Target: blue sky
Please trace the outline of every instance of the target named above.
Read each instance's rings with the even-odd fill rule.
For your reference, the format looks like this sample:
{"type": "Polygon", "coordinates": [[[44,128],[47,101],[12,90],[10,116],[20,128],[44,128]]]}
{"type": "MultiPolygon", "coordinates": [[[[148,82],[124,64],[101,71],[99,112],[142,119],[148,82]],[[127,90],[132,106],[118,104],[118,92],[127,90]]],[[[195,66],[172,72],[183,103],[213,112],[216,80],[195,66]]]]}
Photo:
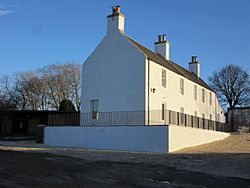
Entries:
{"type": "Polygon", "coordinates": [[[111,11],[110,6],[120,4],[122,13],[126,15],[125,26],[125,33],[140,43],[151,49],[155,49],[153,44],[156,40],[158,34],[166,33],[171,46],[170,58],[186,68],[192,54],[197,56],[201,63],[201,77],[206,80],[209,75],[214,71],[229,63],[239,64],[250,73],[250,0],[156,0],[152,1],[146,0],[104,0],[12,0],[0,0],[0,75],[36,69],[48,64],[59,63],[70,61],[83,63],[105,35],[106,31],[106,17],[111,11]]]}

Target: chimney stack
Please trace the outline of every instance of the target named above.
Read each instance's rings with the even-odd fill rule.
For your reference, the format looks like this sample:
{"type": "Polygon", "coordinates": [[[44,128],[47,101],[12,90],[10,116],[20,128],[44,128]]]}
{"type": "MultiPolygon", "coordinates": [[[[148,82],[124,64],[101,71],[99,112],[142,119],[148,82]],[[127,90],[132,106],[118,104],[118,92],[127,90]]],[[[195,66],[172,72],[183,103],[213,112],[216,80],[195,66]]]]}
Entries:
{"type": "Polygon", "coordinates": [[[124,33],[124,23],[125,17],[124,15],[120,13],[120,6],[118,5],[114,7],[112,7],[112,14],[108,16],[107,17],[108,21],[107,28],[107,33],[110,34],[115,33],[113,32],[121,31],[119,32],[124,33]]]}
{"type": "Polygon", "coordinates": [[[192,56],[191,58],[191,62],[189,62],[189,71],[194,73],[199,79],[200,77],[200,64],[198,60],[197,61],[197,56],[192,56]]]}
{"type": "Polygon", "coordinates": [[[169,43],[166,38],[166,34],[161,34],[163,35],[158,35],[158,40],[159,41],[155,42],[155,52],[159,54],[164,58],[167,60],[171,60],[170,59],[169,55],[170,56],[169,50],[170,46],[169,43]]]}

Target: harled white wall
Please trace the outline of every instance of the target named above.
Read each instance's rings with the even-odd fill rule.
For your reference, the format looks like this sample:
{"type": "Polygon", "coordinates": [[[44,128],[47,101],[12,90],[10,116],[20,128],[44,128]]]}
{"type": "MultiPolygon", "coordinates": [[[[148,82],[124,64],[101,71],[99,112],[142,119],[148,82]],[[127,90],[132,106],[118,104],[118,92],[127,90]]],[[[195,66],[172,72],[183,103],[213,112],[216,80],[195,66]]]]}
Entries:
{"type": "Polygon", "coordinates": [[[125,126],[93,127],[87,127],[83,126],[77,127],[68,126],[54,127],[45,127],[44,136],[44,143],[48,145],[55,146],[61,146],[78,147],[95,149],[122,150],[132,151],[149,152],[171,152],[187,147],[194,146],[226,138],[230,134],[215,131],[191,128],[187,127],[177,126],[172,125],[170,126],[125,126]]]}
{"type": "MultiPolygon", "coordinates": [[[[165,109],[180,112],[180,108],[183,107],[185,112],[183,113],[195,116],[195,111],[197,111],[197,116],[202,117],[203,112],[206,119],[210,119],[210,114],[212,114],[212,120],[218,121],[217,116],[220,115],[219,121],[225,122],[224,115],[216,97],[215,93],[205,88],[174,72],[150,60],[146,62],[146,72],[145,77],[146,83],[148,83],[148,77],[150,85],[149,92],[149,104],[150,110],[161,110],[162,103],[166,103],[167,108],[165,109]],[[166,70],[167,74],[167,85],[165,89],[162,85],[162,69],[166,70]],[[184,96],[180,92],[180,78],[184,79],[184,96]],[[197,100],[194,99],[194,87],[195,83],[197,86],[197,100]],[[203,87],[205,90],[205,102],[202,102],[202,91],[203,87]],[[212,103],[210,106],[209,99],[209,92],[213,93],[212,94],[212,103]],[[156,89],[154,94],[152,91],[154,87],[156,89]],[[148,67],[150,67],[150,71],[148,73],[148,67]]],[[[146,107],[146,111],[148,108],[148,95],[147,97],[148,84],[146,84],[145,92],[146,94],[145,101],[146,107]]]]}
{"type": "Polygon", "coordinates": [[[216,97],[215,93],[199,85],[172,71],[167,69],[160,65],[150,60],[147,60],[145,55],[130,42],[129,42],[127,38],[117,30],[111,33],[108,33],[83,65],[82,78],[82,101],[81,112],[90,112],[90,99],[99,99],[99,112],[127,111],[148,110],[148,104],[150,111],[156,110],[160,112],[162,103],[166,103],[166,109],[179,112],[182,106],[185,114],[194,115],[196,110],[198,117],[202,117],[204,112],[206,119],[210,119],[210,113],[212,116],[212,120],[224,122],[225,120],[224,115],[216,97]],[[161,84],[162,69],[166,70],[167,74],[167,86],[165,89],[161,84]],[[184,95],[180,95],[180,78],[184,79],[184,95]],[[194,85],[197,85],[197,100],[194,99],[194,85]],[[202,89],[205,89],[205,102],[202,102],[202,89]],[[212,105],[209,104],[209,93],[212,92],[212,105]],[[154,94],[151,89],[156,89],[154,94]],[[148,96],[148,88],[149,90],[149,99],[148,96]],[[148,86],[148,80],[149,82],[149,89],[148,86]]]}
{"type": "Polygon", "coordinates": [[[170,127],[169,125],[169,152],[171,152],[182,149],[186,147],[195,146],[223,139],[229,136],[231,134],[227,133],[221,132],[216,131],[199,129],[187,127],[171,125],[170,127]]]}
{"type": "Polygon", "coordinates": [[[122,150],[142,152],[168,152],[168,126],[125,126],[111,127],[71,127],[73,126],[65,127],[46,127],[44,134],[44,143],[48,145],[55,146],[63,146],[78,147],[94,149],[113,150],[122,150]]]}
{"type": "Polygon", "coordinates": [[[83,65],[82,76],[82,101],[81,112],[90,112],[90,99],[99,99],[99,112],[128,111],[144,110],[145,101],[144,97],[145,85],[145,55],[142,53],[130,43],[124,35],[117,31],[116,32],[108,33],[91,55],[85,62],[83,65]]]}

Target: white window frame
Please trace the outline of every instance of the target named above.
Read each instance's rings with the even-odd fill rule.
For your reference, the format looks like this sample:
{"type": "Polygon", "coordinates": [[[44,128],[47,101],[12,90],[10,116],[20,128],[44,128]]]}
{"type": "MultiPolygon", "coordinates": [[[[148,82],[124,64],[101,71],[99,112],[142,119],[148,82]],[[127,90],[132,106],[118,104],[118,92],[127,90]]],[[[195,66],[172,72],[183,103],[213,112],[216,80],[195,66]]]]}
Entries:
{"type": "Polygon", "coordinates": [[[92,120],[97,120],[98,118],[99,104],[99,99],[91,99],[90,102],[90,108],[92,120]]]}
{"type": "Polygon", "coordinates": [[[213,93],[209,92],[209,104],[212,105],[212,94],[213,93]]]}
{"type": "Polygon", "coordinates": [[[165,89],[167,85],[167,73],[165,69],[162,69],[162,85],[165,89]]]}
{"type": "Polygon", "coordinates": [[[205,103],[205,90],[206,89],[202,88],[202,102],[205,103]]]}
{"type": "Polygon", "coordinates": [[[180,124],[183,125],[185,120],[184,117],[185,119],[184,108],[185,107],[180,107],[180,124]]]}
{"type": "Polygon", "coordinates": [[[166,103],[162,103],[161,117],[162,120],[165,120],[165,115],[166,107],[166,103]]]}
{"type": "Polygon", "coordinates": [[[197,98],[197,92],[198,88],[196,84],[194,84],[194,100],[197,100],[198,96],[197,98]]]}
{"type": "Polygon", "coordinates": [[[221,114],[217,113],[217,122],[220,122],[220,115],[221,114]]]}
{"type": "Polygon", "coordinates": [[[180,78],[180,94],[184,95],[184,79],[180,78]]]}

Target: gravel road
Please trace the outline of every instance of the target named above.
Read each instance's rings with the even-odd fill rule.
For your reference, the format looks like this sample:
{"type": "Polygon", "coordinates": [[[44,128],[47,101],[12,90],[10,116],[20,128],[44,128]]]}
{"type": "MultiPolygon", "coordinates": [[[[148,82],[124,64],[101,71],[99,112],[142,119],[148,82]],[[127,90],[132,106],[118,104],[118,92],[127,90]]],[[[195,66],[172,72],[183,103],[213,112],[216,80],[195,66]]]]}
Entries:
{"type": "Polygon", "coordinates": [[[0,142],[0,187],[250,187],[250,134],[234,134],[223,140],[199,146],[183,149],[171,154],[138,153],[119,151],[102,151],[73,148],[51,147],[41,144],[36,144],[32,141],[22,142],[0,142]]]}

